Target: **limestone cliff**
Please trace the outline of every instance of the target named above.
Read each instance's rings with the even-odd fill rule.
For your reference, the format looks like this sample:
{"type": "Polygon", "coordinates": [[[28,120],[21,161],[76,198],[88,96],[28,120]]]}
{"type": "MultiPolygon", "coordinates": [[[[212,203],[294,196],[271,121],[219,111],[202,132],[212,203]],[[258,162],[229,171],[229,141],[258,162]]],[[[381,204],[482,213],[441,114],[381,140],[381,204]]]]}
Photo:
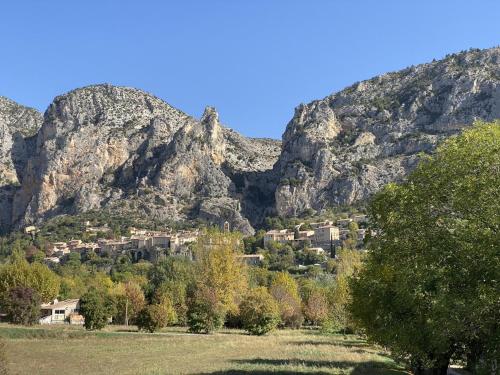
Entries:
{"type": "Polygon", "coordinates": [[[356,84],[326,98],[298,107],[283,136],[283,151],[274,170],[280,180],[275,193],[277,213],[284,216],[299,214],[307,209],[321,210],[330,206],[351,204],[364,200],[388,182],[400,180],[415,166],[420,152],[431,152],[441,140],[456,133],[465,126],[471,125],[475,119],[493,120],[500,117],[500,47],[487,50],[473,50],[449,56],[442,60],[408,68],[398,72],[385,74],[356,84]]]}
{"type": "Polygon", "coordinates": [[[222,125],[214,108],[208,107],[199,121],[149,94],[133,88],[98,85],[81,88],[55,98],[42,119],[37,112],[0,97],[0,136],[2,140],[0,151],[0,228],[16,227],[39,222],[60,214],[73,214],[90,210],[106,208],[125,215],[133,214],[161,220],[177,221],[200,219],[219,225],[227,220],[233,228],[249,234],[265,216],[276,213],[282,216],[298,215],[307,210],[319,211],[335,205],[348,205],[365,200],[386,183],[402,179],[416,164],[421,152],[431,153],[438,143],[479,119],[490,120],[500,117],[500,48],[473,50],[448,56],[444,59],[386,74],[355,84],[331,96],[297,107],[281,141],[247,138],[222,125]]]}
{"type": "Polygon", "coordinates": [[[36,138],[36,147],[28,163],[21,188],[16,195],[12,212],[12,222],[18,226],[37,222],[59,214],[72,214],[93,209],[109,208],[125,214],[134,211],[157,219],[180,220],[199,217],[205,217],[216,223],[227,220],[236,228],[250,234],[254,230],[241,214],[241,207],[231,179],[226,173],[230,171],[251,172],[271,169],[279,154],[279,143],[247,139],[220,125],[215,110],[208,107],[200,122],[151,95],[136,89],[103,85],[98,85],[75,90],[56,98],[46,111],[43,124],[36,138]]]}
{"type": "Polygon", "coordinates": [[[4,97],[0,97],[0,204],[0,231],[6,229],[10,224],[11,219],[10,214],[12,207],[12,199],[22,180],[24,174],[24,170],[30,153],[33,148],[33,139],[42,122],[42,115],[33,109],[22,106],[4,97]]]}

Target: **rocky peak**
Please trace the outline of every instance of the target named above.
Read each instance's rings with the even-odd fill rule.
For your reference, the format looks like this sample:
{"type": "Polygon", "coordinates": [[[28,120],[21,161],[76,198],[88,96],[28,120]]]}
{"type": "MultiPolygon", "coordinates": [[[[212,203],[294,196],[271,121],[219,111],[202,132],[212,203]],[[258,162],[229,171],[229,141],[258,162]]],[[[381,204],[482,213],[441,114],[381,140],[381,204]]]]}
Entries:
{"type": "Polygon", "coordinates": [[[431,152],[442,139],[454,134],[477,119],[491,120],[500,117],[500,47],[487,50],[472,50],[448,56],[442,60],[407,68],[398,72],[385,74],[353,85],[328,97],[298,107],[283,136],[283,152],[275,168],[282,181],[276,191],[277,212],[282,215],[296,215],[307,209],[319,210],[334,205],[346,205],[365,199],[388,182],[401,179],[415,166],[419,152],[431,152]]]}
{"type": "Polygon", "coordinates": [[[18,104],[13,101],[0,96],[0,209],[0,232],[8,228],[11,220],[10,213],[12,209],[12,203],[13,197],[20,183],[22,182],[27,161],[34,147],[34,135],[38,130],[42,122],[42,115],[36,110],[18,104]]]}

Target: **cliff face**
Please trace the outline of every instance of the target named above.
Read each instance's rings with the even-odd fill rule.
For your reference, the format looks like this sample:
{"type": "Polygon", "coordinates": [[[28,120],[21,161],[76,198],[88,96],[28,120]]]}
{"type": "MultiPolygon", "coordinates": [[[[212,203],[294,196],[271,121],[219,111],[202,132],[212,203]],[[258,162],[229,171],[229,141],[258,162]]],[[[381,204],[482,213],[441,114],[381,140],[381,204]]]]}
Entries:
{"type": "Polygon", "coordinates": [[[432,151],[439,142],[473,123],[475,119],[491,120],[500,117],[500,49],[476,50],[449,56],[445,59],[387,74],[356,84],[326,98],[297,107],[281,141],[247,138],[221,125],[216,110],[208,106],[200,121],[189,116],[151,95],[137,89],[100,85],[78,89],[56,98],[42,118],[37,112],[0,97],[0,136],[2,140],[0,151],[0,228],[36,223],[59,214],[70,214],[104,208],[126,215],[131,213],[162,220],[202,219],[218,225],[228,220],[232,228],[252,234],[252,224],[259,223],[266,215],[277,213],[282,216],[298,215],[310,209],[319,211],[334,205],[347,205],[364,200],[388,182],[402,179],[417,163],[419,153],[432,151]]]}
{"type": "Polygon", "coordinates": [[[487,50],[475,50],[449,56],[443,60],[408,68],[398,72],[386,74],[354,85],[321,100],[297,107],[293,118],[288,125],[283,136],[283,151],[274,170],[280,180],[275,196],[277,212],[283,216],[299,214],[307,209],[320,210],[330,206],[347,205],[364,200],[388,182],[400,180],[415,166],[420,152],[430,152],[445,138],[472,124],[475,119],[491,120],[500,117],[500,48],[487,50]]]}
{"type": "Polygon", "coordinates": [[[21,182],[24,175],[24,170],[28,159],[33,148],[33,140],[35,135],[42,123],[42,115],[33,109],[22,106],[4,97],[0,97],[0,209],[0,231],[4,230],[9,227],[11,219],[10,213],[12,209],[12,203],[13,197],[21,182]]]}
{"type": "Polygon", "coordinates": [[[36,148],[27,165],[22,186],[15,196],[12,214],[13,223],[19,226],[40,221],[59,214],[71,214],[106,207],[125,214],[132,211],[158,219],[179,220],[205,216],[215,222],[227,220],[236,228],[250,234],[253,230],[247,219],[240,214],[241,208],[231,179],[226,173],[237,171],[243,173],[259,171],[271,168],[279,153],[279,143],[247,139],[221,126],[215,109],[208,108],[200,122],[153,96],[136,89],[99,85],[76,90],[55,99],[46,112],[42,126],[36,137],[36,148]]]}

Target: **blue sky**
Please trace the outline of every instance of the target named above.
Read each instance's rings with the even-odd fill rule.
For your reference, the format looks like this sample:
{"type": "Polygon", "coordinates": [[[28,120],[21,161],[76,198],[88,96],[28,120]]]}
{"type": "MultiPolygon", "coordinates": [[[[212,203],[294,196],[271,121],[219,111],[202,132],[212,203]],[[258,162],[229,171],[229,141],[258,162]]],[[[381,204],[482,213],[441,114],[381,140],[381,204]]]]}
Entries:
{"type": "Polygon", "coordinates": [[[355,82],[389,71],[424,62],[471,47],[486,48],[500,44],[500,1],[496,0],[357,0],[302,0],[201,0],[155,1],[141,0],[29,1],[3,1],[0,10],[0,94],[43,111],[55,96],[79,87],[102,82],[136,87],[152,93],[191,115],[199,117],[207,104],[218,108],[222,122],[246,135],[279,138],[298,104],[321,98],[355,82]]]}

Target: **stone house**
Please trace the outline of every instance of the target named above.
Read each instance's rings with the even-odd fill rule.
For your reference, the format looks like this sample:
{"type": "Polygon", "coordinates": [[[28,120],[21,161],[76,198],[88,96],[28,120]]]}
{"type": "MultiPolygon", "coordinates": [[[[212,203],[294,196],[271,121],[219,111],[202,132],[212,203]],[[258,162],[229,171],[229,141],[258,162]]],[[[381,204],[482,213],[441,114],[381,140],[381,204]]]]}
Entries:
{"type": "Polygon", "coordinates": [[[327,226],[318,227],[314,229],[313,244],[318,247],[326,247],[330,246],[330,243],[339,241],[340,237],[340,231],[337,226],[329,225],[325,225],[327,226]]]}
{"type": "Polygon", "coordinates": [[[263,240],[265,248],[269,242],[272,241],[278,242],[283,244],[284,243],[288,243],[294,240],[295,236],[294,231],[291,231],[287,229],[282,229],[284,230],[271,230],[265,233],[263,240]]]}
{"type": "Polygon", "coordinates": [[[242,255],[237,255],[236,258],[241,260],[250,266],[256,266],[261,264],[264,259],[264,255],[260,254],[246,254],[242,255]]]}

